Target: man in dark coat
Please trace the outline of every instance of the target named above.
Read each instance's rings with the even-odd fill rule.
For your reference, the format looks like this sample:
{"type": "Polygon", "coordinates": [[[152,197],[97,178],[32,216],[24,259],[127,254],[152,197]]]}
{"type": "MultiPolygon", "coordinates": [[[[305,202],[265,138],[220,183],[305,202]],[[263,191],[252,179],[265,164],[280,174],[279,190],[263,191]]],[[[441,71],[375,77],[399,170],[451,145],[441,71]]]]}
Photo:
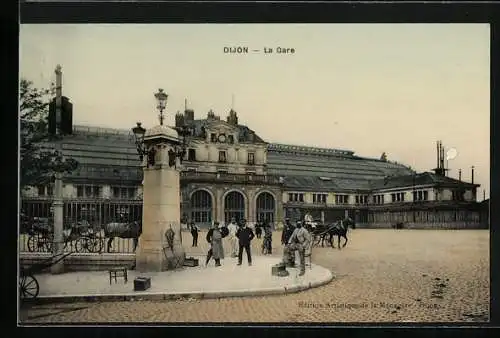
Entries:
{"type": "Polygon", "coordinates": [[[192,245],[193,247],[197,247],[198,235],[199,230],[197,226],[196,226],[194,222],[191,222],[190,225],[190,229],[192,236],[193,242],[192,240],[192,245]]]}
{"type": "Polygon", "coordinates": [[[293,232],[295,229],[295,227],[290,223],[290,219],[286,217],[285,222],[284,228],[283,230],[281,240],[282,245],[286,245],[287,244],[289,239],[293,233],[293,232]]]}
{"type": "Polygon", "coordinates": [[[244,218],[241,222],[241,226],[236,235],[238,238],[239,242],[238,265],[242,265],[242,261],[243,249],[245,249],[247,256],[248,261],[248,265],[251,266],[252,264],[252,260],[250,246],[251,248],[251,242],[255,236],[253,232],[246,224],[246,220],[244,218]]]}

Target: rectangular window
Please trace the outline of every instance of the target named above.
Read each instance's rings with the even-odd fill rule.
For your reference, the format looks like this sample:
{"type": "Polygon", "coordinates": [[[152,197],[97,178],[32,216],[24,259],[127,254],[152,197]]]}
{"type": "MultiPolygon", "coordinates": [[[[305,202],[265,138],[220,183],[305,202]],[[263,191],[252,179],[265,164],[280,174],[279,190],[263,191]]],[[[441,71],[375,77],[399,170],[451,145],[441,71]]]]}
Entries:
{"type": "Polygon", "coordinates": [[[96,197],[97,198],[101,196],[101,187],[95,186],[93,188],[93,197],[96,197]]]}
{"type": "Polygon", "coordinates": [[[290,202],[304,202],[304,194],[302,193],[289,193],[288,196],[290,202]]]}
{"type": "Polygon", "coordinates": [[[429,197],[428,195],[428,191],[424,191],[424,197],[423,195],[424,200],[426,200],[427,201],[429,197]]]}
{"type": "Polygon", "coordinates": [[[224,163],[226,163],[226,152],[224,151],[219,151],[219,162],[224,163]]]}
{"type": "Polygon", "coordinates": [[[112,188],[113,192],[113,197],[115,198],[119,198],[120,196],[120,189],[118,187],[114,187],[112,188]]]}
{"type": "Polygon", "coordinates": [[[348,202],[348,195],[335,195],[335,200],[336,204],[347,204],[348,202]]]}
{"type": "Polygon", "coordinates": [[[195,149],[189,149],[188,152],[188,161],[196,161],[196,153],[195,149]]]}
{"type": "Polygon", "coordinates": [[[327,194],[313,194],[313,203],[318,204],[326,203],[327,199],[327,194]]]}
{"type": "Polygon", "coordinates": [[[77,197],[83,197],[84,195],[84,190],[83,186],[79,185],[78,187],[77,185],[77,197]]]}
{"type": "Polygon", "coordinates": [[[233,144],[234,142],[234,136],[232,135],[228,135],[228,142],[229,144],[233,144]]]}
{"type": "Polygon", "coordinates": [[[215,133],[211,133],[210,136],[211,143],[212,142],[216,142],[216,135],[215,133]]]}
{"type": "Polygon", "coordinates": [[[54,191],[53,186],[49,185],[46,190],[47,196],[53,196],[54,191]]]}
{"type": "Polygon", "coordinates": [[[248,165],[254,165],[255,163],[255,154],[253,153],[248,153],[248,165]]]}

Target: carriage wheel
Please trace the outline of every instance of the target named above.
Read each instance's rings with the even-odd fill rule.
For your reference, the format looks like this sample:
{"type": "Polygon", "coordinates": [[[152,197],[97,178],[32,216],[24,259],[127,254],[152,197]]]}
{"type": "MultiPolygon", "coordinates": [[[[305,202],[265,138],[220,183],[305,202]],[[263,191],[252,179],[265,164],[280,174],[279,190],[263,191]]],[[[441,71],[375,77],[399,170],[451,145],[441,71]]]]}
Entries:
{"type": "Polygon", "coordinates": [[[85,240],[87,247],[88,251],[92,253],[100,253],[102,250],[102,241],[98,238],[94,236],[90,237],[89,237],[85,240]]]}
{"type": "Polygon", "coordinates": [[[21,276],[19,282],[19,287],[20,295],[21,299],[32,299],[37,297],[39,292],[39,286],[38,282],[35,277],[31,275],[27,275],[25,276],[21,276]]]}
{"type": "Polygon", "coordinates": [[[28,239],[28,244],[27,242],[29,252],[50,252],[51,246],[50,240],[45,237],[38,235],[30,235],[28,239]]]}
{"type": "Polygon", "coordinates": [[[80,237],[75,242],[75,252],[79,253],[82,252],[88,252],[87,247],[87,243],[86,238],[80,237]]]}

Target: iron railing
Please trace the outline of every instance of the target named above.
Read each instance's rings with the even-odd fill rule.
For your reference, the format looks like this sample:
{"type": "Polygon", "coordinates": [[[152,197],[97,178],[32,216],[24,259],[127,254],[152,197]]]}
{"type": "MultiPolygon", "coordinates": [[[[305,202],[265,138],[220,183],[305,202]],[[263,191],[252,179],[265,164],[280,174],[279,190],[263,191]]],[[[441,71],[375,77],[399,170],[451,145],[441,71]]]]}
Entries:
{"type": "MultiPolygon", "coordinates": [[[[142,221],[142,200],[117,200],[95,199],[64,200],[63,222],[65,247],[65,251],[82,252],[102,252],[107,251],[107,245],[109,238],[106,238],[104,230],[105,225],[111,223],[131,223],[135,221],[142,221]]],[[[19,251],[38,252],[50,252],[52,247],[53,219],[53,208],[51,199],[23,199],[21,203],[21,210],[19,226],[19,251]]],[[[134,249],[134,242],[132,238],[117,238],[113,239],[110,252],[121,253],[132,253],[134,249]]]]}

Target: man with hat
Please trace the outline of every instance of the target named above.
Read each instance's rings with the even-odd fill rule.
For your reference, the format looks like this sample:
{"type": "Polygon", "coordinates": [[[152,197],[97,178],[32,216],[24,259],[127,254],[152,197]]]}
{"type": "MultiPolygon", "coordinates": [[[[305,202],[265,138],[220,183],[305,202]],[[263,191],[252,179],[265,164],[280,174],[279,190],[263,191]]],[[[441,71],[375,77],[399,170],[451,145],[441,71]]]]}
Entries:
{"type": "Polygon", "coordinates": [[[295,250],[299,252],[300,262],[300,271],[299,276],[305,275],[305,252],[306,248],[310,245],[311,239],[310,233],[304,228],[302,222],[298,221],[297,222],[296,228],[289,239],[287,244],[284,249],[283,256],[283,262],[287,265],[289,265],[291,257],[295,254],[295,250]]]}
{"type": "Polygon", "coordinates": [[[238,265],[242,265],[242,259],[243,251],[245,249],[248,261],[248,265],[251,266],[252,264],[252,260],[250,248],[251,246],[251,242],[255,236],[252,230],[247,226],[245,218],[241,220],[241,225],[237,232],[236,236],[238,237],[239,242],[238,265]]]}
{"type": "Polygon", "coordinates": [[[212,257],[214,258],[216,267],[221,266],[220,261],[222,259],[224,259],[224,250],[222,240],[225,237],[229,234],[227,227],[220,226],[219,222],[215,221],[212,227],[208,232],[206,238],[207,241],[211,246],[207,254],[206,263],[206,267],[212,257]]]}

